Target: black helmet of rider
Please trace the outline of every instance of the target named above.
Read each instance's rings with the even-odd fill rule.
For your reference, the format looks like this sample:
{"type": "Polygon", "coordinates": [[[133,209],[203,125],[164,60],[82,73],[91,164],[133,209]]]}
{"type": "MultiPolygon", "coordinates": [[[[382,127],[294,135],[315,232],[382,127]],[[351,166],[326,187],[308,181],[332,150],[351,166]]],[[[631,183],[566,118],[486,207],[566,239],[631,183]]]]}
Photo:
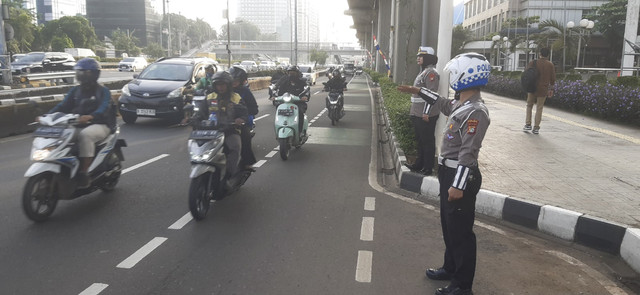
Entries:
{"type": "Polygon", "coordinates": [[[240,82],[242,84],[248,79],[248,75],[244,67],[240,65],[233,65],[229,70],[230,75],[231,75],[233,80],[236,81],[240,82]]]}
{"type": "Polygon", "coordinates": [[[214,74],[211,81],[213,88],[214,91],[219,94],[225,94],[223,93],[219,93],[219,92],[216,86],[219,84],[223,84],[227,86],[225,93],[231,91],[233,79],[230,73],[226,71],[222,71],[214,74]]]}
{"type": "Polygon", "coordinates": [[[287,74],[288,74],[290,78],[299,78],[303,75],[302,74],[298,66],[294,65],[290,65],[287,69],[287,74]],[[292,73],[293,72],[295,73],[292,73]]]}
{"type": "Polygon", "coordinates": [[[336,77],[340,77],[341,75],[340,70],[338,69],[334,69],[332,73],[333,76],[336,77]]]}
{"type": "Polygon", "coordinates": [[[100,64],[96,60],[92,58],[84,58],[79,60],[74,67],[74,69],[76,72],[76,78],[81,85],[88,85],[95,84],[100,76],[101,68],[100,64]]]}

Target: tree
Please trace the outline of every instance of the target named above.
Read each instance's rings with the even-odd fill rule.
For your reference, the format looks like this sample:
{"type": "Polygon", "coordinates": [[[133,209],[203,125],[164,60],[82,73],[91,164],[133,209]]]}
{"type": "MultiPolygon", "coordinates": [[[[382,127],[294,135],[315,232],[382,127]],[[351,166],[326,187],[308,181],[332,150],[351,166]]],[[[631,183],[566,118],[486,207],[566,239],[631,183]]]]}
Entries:
{"type": "Polygon", "coordinates": [[[311,62],[315,62],[317,64],[325,64],[326,61],[328,57],[328,53],[327,52],[322,50],[318,50],[314,48],[311,52],[310,55],[310,60],[311,62]]]}
{"type": "Polygon", "coordinates": [[[470,40],[472,35],[471,31],[467,28],[463,28],[462,25],[458,25],[453,28],[452,39],[451,56],[455,56],[463,52],[463,48],[466,42],[470,40]]]}
{"type": "Polygon", "coordinates": [[[144,53],[149,56],[153,58],[159,58],[165,56],[165,54],[164,50],[160,44],[156,43],[151,43],[144,49],[144,53]]]}
{"type": "Polygon", "coordinates": [[[74,44],[72,40],[67,36],[65,35],[61,35],[63,36],[54,36],[52,39],[51,44],[51,48],[54,52],[55,51],[63,52],[65,48],[74,48],[74,44]]]}
{"type": "Polygon", "coordinates": [[[85,18],[81,16],[66,16],[59,19],[50,21],[45,24],[42,30],[43,43],[46,45],[51,43],[54,36],[61,36],[65,35],[72,40],[74,46],[81,48],[93,48],[93,46],[99,43],[93,27],[91,27],[89,21],[85,18]]]}
{"type": "Polygon", "coordinates": [[[7,42],[7,47],[10,52],[29,52],[32,48],[32,42],[34,41],[37,28],[34,24],[34,18],[35,16],[33,12],[22,7],[22,0],[9,0],[7,1],[3,1],[5,6],[9,8],[10,19],[4,21],[13,27],[14,31],[14,39],[7,42]]]}
{"type": "MultiPolygon", "coordinates": [[[[586,18],[594,20],[595,24],[594,30],[602,33],[608,41],[612,49],[607,57],[607,63],[620,65],[618,60],[623,47],[626,18],[628,0],[612,0],[597,8],[595,14],[587,15],[586,18]]],[[[638,29],[640,33],[640,23],[638,29]]]]}
{"type": "Polygon", "coordinates": [[[138,38],[131,33],[126,33],[118,29],[113,31],[111,35],[111,39],[114,46],[116,50],[121,50],[127,53],[132,56],[136,56],[140,55],[140,48],[136,46],[139,42],[138,38]]]}
{"type": "MultiPolygon", "coordinates": [[[[240,19],[235,21],[230,24],[231,38],[233,40],[259,40],[260,34],[261,36],[260,29],[256,26],[250,22],[240,19]]],[[[221,29],[221,34],[220,39],[227,39],[227,26],[223,25],[221,29]]]]}
{"type": "Polygon", "coordinates": [[[201,19],[197,18],[195,22],[191,22],[191,24],[188,28],[187,35],[197,46],[201,46],[204,42],[215,39],[216,33],[210,25],[210,24],[201,19]]]}

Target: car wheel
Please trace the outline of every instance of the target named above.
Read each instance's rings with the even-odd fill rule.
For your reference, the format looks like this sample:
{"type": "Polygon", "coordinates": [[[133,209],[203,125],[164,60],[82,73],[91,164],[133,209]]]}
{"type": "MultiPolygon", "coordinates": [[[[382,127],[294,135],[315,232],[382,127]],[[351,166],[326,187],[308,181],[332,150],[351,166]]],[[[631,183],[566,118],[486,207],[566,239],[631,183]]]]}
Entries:
{"type": "Polygon", "coordinates": [[[124,122],[128,124],[133,124],[135,123],[137,119],[137,115],[129,113],[122,113],[121,111],[121,116],[124,122]]]}

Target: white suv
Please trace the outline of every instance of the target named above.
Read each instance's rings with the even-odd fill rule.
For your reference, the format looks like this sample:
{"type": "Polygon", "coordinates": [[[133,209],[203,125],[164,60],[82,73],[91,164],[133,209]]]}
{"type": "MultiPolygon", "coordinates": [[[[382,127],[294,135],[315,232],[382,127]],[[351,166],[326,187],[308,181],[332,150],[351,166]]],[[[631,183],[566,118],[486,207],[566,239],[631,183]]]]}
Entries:
{"type": "Polygon", "coordinates": [[[141,71],[142,70],[148,66],[148,63],[146,59],[142,57],[126,57],[120,62],[118,67],[118,71],[131,71],[135,72],[139,70],[141,71]]]}
{"type": "Polygon", "coordinates": [[[243,61],[239,64],[241,65],[249,72],[253,72],[258,70],[258,65],[253,61],[243,61]]]}

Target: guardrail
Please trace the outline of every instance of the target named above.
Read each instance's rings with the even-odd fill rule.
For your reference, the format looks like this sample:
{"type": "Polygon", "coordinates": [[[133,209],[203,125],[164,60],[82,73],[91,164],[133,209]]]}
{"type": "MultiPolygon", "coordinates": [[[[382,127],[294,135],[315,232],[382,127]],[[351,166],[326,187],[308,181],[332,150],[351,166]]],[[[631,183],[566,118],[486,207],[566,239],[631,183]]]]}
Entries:
{"type": "Polygon", "coordinates": [[[28,83],[29,81],[48,80],[51,82],[57,82],[61,80],[65,83],[70,83],[68,84],[74,83],[75,77],[75,71],[68,71],[66,72],[54,72],[42,73],[24,74],[19,76],[20,82],[24,83],[28,83]]]}

